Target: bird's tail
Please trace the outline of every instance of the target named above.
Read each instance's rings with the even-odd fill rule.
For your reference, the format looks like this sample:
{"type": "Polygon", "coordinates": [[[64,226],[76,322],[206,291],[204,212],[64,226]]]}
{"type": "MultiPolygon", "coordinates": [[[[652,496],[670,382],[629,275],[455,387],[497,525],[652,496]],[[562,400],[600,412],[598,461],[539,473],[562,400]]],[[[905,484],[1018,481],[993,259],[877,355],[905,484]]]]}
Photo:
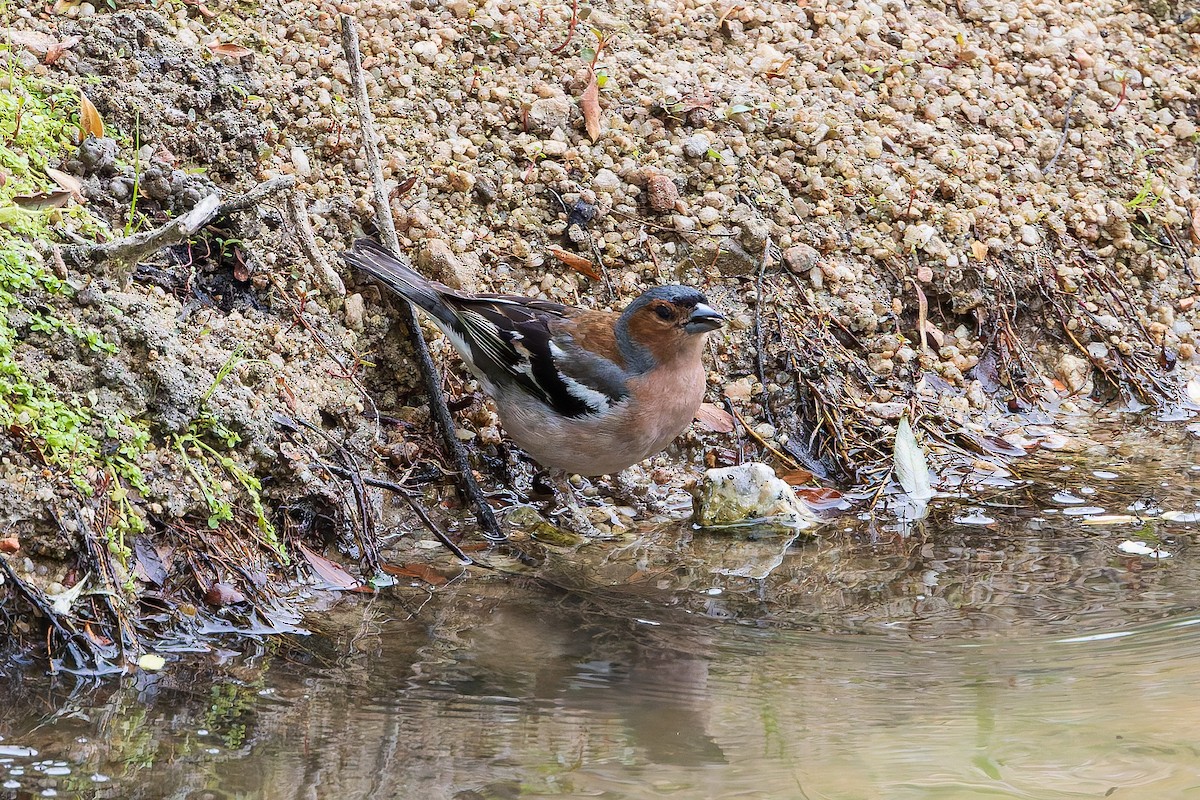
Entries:
{"type": "Polygon", "coordinates": [[[363,237],[355,241],[351,250],[342,252],[341,256],[347,263],[377,279],[399,294],[440,320],[449,312],[439,292],[440,285],[422,276],[401,259],[394,255],[377,242],[363,237]]]}

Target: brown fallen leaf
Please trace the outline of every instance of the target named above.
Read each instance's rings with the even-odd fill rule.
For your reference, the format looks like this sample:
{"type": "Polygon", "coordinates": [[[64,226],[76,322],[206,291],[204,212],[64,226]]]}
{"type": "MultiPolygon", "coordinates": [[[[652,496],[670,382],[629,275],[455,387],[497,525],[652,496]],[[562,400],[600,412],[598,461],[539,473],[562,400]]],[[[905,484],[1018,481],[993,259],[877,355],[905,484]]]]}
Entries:
{"type": "Polygon", "coordinates": [[[107,647],[113,643],[111,639],[101,634],[95,632],[92,628],[90,623],[85,623],[85,627],[84,631],[89,640],[94,644],[101,647],[107,647]]]}
{"type": "Polygon", "coordinates": [[[550,245],[546,250],[571,269],[593,280],[601,280],[602,276],[596,269],[592,261],[586,258],[550,245]]]}
{"type": "Polygon", "coordinates": [[[82,192],[83,185],[81,181],[76,177],[56,169],[47,167],[46,170],[47,175],[57,183],[61,189],[69,192],[76,202],[85,205],[87,201],[82,192]]]}
{"type": "Polygon", "coordinates": [[[314,552],[302,544],[298,546],[315,573],[332,588],[343,589],[356,589],[359,585],[357,580],[338,564],[314,552]]]}
{"type": "Polygon", "coordinates": [[[730,31],[728,24],[729,20],[733,15],[741,10],[743,6],[734,4],[730,6],[719,18],[717,27],[720,32],[725,35],[729,35],[730,31]]]}
{"type": "Polygon", "coordinates": [[[701,404],[695,415],[695,420],[708,430],[719,433],[731,433],[735,427],[735,421],[732,415],[719,406],[706,402],[701,404]]]}
{"type": "Polygon", "coordinates": [[[66,206],[72,196],[71,191],[61,190],[42,192],[34,194],[13,196],[12,200],[14,205],[27,211],[38,211],[66,206]]]}
{"type": "Polygon", "coordinates": [[[777,476],[786,483],[792,486],[800,486],[809,482],[813,479],[814,475],[808,470],[801,468],[796,468],[778,474],[777,476]]]}
{"type": "Polygon", "coordinates": [[[230,584],[222,582],[217,582],[212,584],[206,592],[204,599],[210,605],[217,607],[221,607],[232,604],[246,602],[246,597],[240,591],[230,584]]]}
{"type": "Polygon", "coordinates": [[[837,490],[825,487],[797,489],[797,494],[808,505],[818,510],[835,506],[841,503],[843,495],[837,490]]]}
{"type": "Polygon", "coordinates": [[[944,345],[945,338],[943,333],[932,322],[927,320],[925,323],[925,330],[939,349],[944,345]]]}
{"type": "Polygon", "coordinates": [[[1197,205],[1192,211],[1190,234],[1193,244],[1200,244],[1200,205],[1197,205]]]}
{"type": "Polygon", "coordinates": [[[593,143],[597,141],[601,132],[600,122],[599,89],[597,76],[593,70],[588,84],[580,98],[580,104],[585,123],[587,134],[593,143]]]}
{"type": "Polygon", "coordinates": [[[971,243],[972,256],[978,261],[984,261],[988,255],[989,249],[987,244],[978,240],[973,240],[971,243]]]}
{"type": "Polygon", "coordinates": [[[43,64],[47,65],[51,65],[57,62],[68,51],[80,42],[82,37],[77,35],[67,37],[54,43],[48,50],[42,59],[43,64]]]}
{"type": "Polygon", "coordinates": [[[439,586],[448,582],[447,578],[436,570],[427,565],[419,563],[410,563],[403,565],[395,565],[385,564],[381,566],[382,571],[392,576],[413,578],[424,581],[432,586],[439,586]]]}
{"type": "Polygon", "coordinates": [[[81,90],[80,95],[80,120],[79,143],[83,142],[90,136],[101,139],[104,135],[104,123],[97,109],[87,96],[81,90]]]}
{"type": "Polygon", "coordinates": [[[253,53],[253,51],[243,46],[229,43],[210,43],[208,46],[211,52],[234,60],[240,59],[253,53]]]}
{"type": "Polygon", "coordinates": [[[0,553],[14,553],[20,551],[20,543],[19,538],[15,536],[0,538],[0,553]]]}
{"type": "Polygon", "coordinates": [[[404,197],[417,183],[419,179],[417,175],[411,175],[403,181],[391,192],[391,199],[399,199],[404,197]]]}

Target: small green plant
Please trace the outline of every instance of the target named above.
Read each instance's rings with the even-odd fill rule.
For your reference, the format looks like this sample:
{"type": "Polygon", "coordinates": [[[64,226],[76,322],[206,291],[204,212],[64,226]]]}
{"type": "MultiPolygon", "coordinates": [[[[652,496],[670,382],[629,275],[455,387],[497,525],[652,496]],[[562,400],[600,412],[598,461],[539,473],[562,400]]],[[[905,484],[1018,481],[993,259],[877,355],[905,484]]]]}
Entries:
{"type": "Polygon", "coordinates": [[[16,440],[17,445],[56,471],[84,496],[105,495],[112,511],[104,534],[110,551],[124,560],[130,555],[124,539],[128,533],[143,531],[145,523],[130,500],[130,490],[145,494],[147,487],[138,462],[150,444],[144,425],[122,414],[104,422],[92,412],[95,394],[81,396],[58,391],[27,370],[20,345],[30,333],[74,340],[88,352],[111,355],[118,349],[97,332],[61,317],[54,310],[72,289],[52,273],[31,242],[52,240],[52,227],[69,219],[82,233],[100,233],[105,229],[82,206],[70,205],[64,208],[21,209],[12,202],[17,195],[35,196],[57,190],[45,172],[74,142],[78,126],[78,93],[16,71],[10,60],[7,91],[0,93],[0,168],[7,177],[0,189],[0,428],[16,440]],[[122,443],[114,450],[103,439],[122,443]]]}
{"type": "Polygon", "coordinates": [[[1124,204],[1127,209],[1140,211],[1144,213],[1156,207],[1163,197],[1154,188],[1153,175],[1148,174],[1144,180],[1142,186],[1134,198],[1128,201],[1124,204]]]}
{"type": "Polygon", "coordinates": [[[250,362],[245,356],[244,348],[238,347],[226,360],[218,371],[212,383],[200,398],[200,411],[185,433],[175,437],[174,445],[185,467],[198,486],[209,510],[208,526],[215,529],[234,518],[235,510],[213,473],[213,465],[224,470],[242,490],[248,498],[262,543],[276,553],[286,562],[287,556],[281,541],[269,518],[261,496],[261,482],[226,453],[217,449],[211,441],[229,451],[242,441],[237,433],[229,429],[210,409],[209,402],[220,385],[242,364],[268,362],[250,362]]]}

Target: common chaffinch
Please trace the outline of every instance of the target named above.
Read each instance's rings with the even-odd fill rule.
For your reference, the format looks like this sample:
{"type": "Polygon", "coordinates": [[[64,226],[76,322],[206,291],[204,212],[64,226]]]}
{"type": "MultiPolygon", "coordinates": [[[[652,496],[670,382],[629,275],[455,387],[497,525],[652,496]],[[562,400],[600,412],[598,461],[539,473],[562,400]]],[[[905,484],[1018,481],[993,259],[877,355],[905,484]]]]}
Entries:
{"type": "Polygon", "coordinates": [[[422,276],[374,241],[360,238],[342,257],[351,265],[376,278],[429,314],[497,405],[500,420],[511,439],[544,467],[590,476],[614,474],[660,451],[689,426],[702,401],[706,384],[702,358],[706,336],[726,321],[697,289],[676,285],[653,287],[631,302],[622,313],[588,310],[521,296],[461,293],[422,276]]]}

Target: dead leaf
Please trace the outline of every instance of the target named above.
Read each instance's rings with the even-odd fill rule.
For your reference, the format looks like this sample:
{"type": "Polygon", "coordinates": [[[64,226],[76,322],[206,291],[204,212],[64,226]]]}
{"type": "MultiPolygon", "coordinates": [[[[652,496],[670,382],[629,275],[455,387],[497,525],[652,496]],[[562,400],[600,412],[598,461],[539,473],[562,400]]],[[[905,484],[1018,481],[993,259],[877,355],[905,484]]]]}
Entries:
{"type": "Polygon", "coordinates": [[[593,71],[588,84],[580,98],[580,104],[585,123],[587,134],[593,143],[597,141],[600,135],[600,122],[599,89],[597,76],[593,71]]]}
{"type": "Polygon", "coordinates": [[[70,193],[75,200],[81,204],[86,204],[87,201],[82,192],[83,185],[81,181],[76,177],[56,169],[47,167],[46,170],[47,175],[57,183],[60,188],[70,193]]]}
{"type": "Polygon", "coordinates": [[[799,497],[808,505],[817,510],[834,507],[840,504],[843,498],[842,493],[834,489],[826,487],[818,487],[814,488],[804,488],[795,490],[799,497]]]}
{"type": "Polygon", "coordinates": [[[34,194],[13,196],[12,200],[14,205],[27,211],[38,211],[64,207],[72,197],[71,191],[59,190],[58,191],[42,192],[34,194]]]}
{"type": "Polygon", "coordinates": [[[695,420],[708,430],[719,433],[731,433],[735,427],[735,421],[732,415],[719,406],[706,402],[701,404],[695,415],[695,420]]]}
{"type": "Polygon", "coordinates": [[[592,261],[584,257],[556,247],[550,246],[546,249],[554,256],[571,269],[593,280],[601,280],[602,276],[596,269],[592,261]]]}
{"type": "Polygon", "coordinates": [[[20,551],[20,543],[19,538],[15,536],[0,538],[0,553],[14,553],[20,551]]]}
{"type": "Polygon", "coordinates": [[[419,179],[417,175],[411,175],[403,181],[391,192],[391,199],[399,199],[404,197],[417,183],[419,179]]]}
{"type": "Polygon", "coordinates": [[[385,564],[381,566],[382,571],[393,576],[414,578],[425,582],[433,586],[439,586],[449,582],[446,577],[428,565],[417,563],[411,563],[403,565],[395,565],[385,564]]]}
{"type": "Polygon", "coordinates": [[[814,476],[812,472],[802,468],[797,468],[782,473],[778,473],[778,477],[791,486],[800,486],[810,482],[814,476]]]}
{"type": "Polygon", "coordinates": [[[925,321],[925,329],[929,336],[934,342],[939,349],[943,346],[945,338],[943,333],[930,321],[925,321]]]}
{"type": "Polygon", "coordinates": [[[358,587],[358,581],[342,567],[336,563],[324,557],[317,554],[301,544],[299,548],[313,570],[330,588],[351,590],[358,587]]]}
{"type": "Polygon", "coordinates": [[[92,643],[101,647],[106,647],[112,645],[113,641],[109,638],[93,631],[90,623],[85,623],[85,634],[92,643]]]}
{"type": "Polygon", "coordinates": [[[216,607],[221,607],[232,604],[245,602],[246,598],[240,591],[230,584],[222,582],[216,582],[211,585],[205,594],[205,601],[209,604],[216,607]]]}
{"type": "Polygon", "coordinates": [[[987,258],[989,250],[987,243],[977,240],[973,240],[971,243],[972,254],[975,260],[982,262],[987,258]]]}
{"type": "Polygon", "coordinates": [[[101,139],[104,135],[104,123],[97,109],[87,96],[81,90],[80,95],[80,125],[79,138],[80,144],[90,136],[101,139]]]}
{"type": "Polygon", "coordinates": [[[77,35],[67,37],[60,41],[58,41],[47,51],[42,60],[44,65],[51,65],[58,61],[68,51],[80,42],[82,37],[77,35]]]}
{"type": "Polygon", "coordinates": [[[230,43],[211,43],[207,46],[214,54],[237,60],[253,54],[253,51],[246,47],[230,43]]]}
{"type": "Polygon", "coordinates": [[[1192,216],[1190,233],[1193,244],[1200,244],[1200,205],[1197,205],[1192,212],[1192,216]]]}
{"type": "Polygon", "coordinates": [[[744,8],[740,5],[733,4],[719,17],[717,29],[724,35],[729,35],[730,31],[728,26],[728,22],[732,15],[744,8]]]}

